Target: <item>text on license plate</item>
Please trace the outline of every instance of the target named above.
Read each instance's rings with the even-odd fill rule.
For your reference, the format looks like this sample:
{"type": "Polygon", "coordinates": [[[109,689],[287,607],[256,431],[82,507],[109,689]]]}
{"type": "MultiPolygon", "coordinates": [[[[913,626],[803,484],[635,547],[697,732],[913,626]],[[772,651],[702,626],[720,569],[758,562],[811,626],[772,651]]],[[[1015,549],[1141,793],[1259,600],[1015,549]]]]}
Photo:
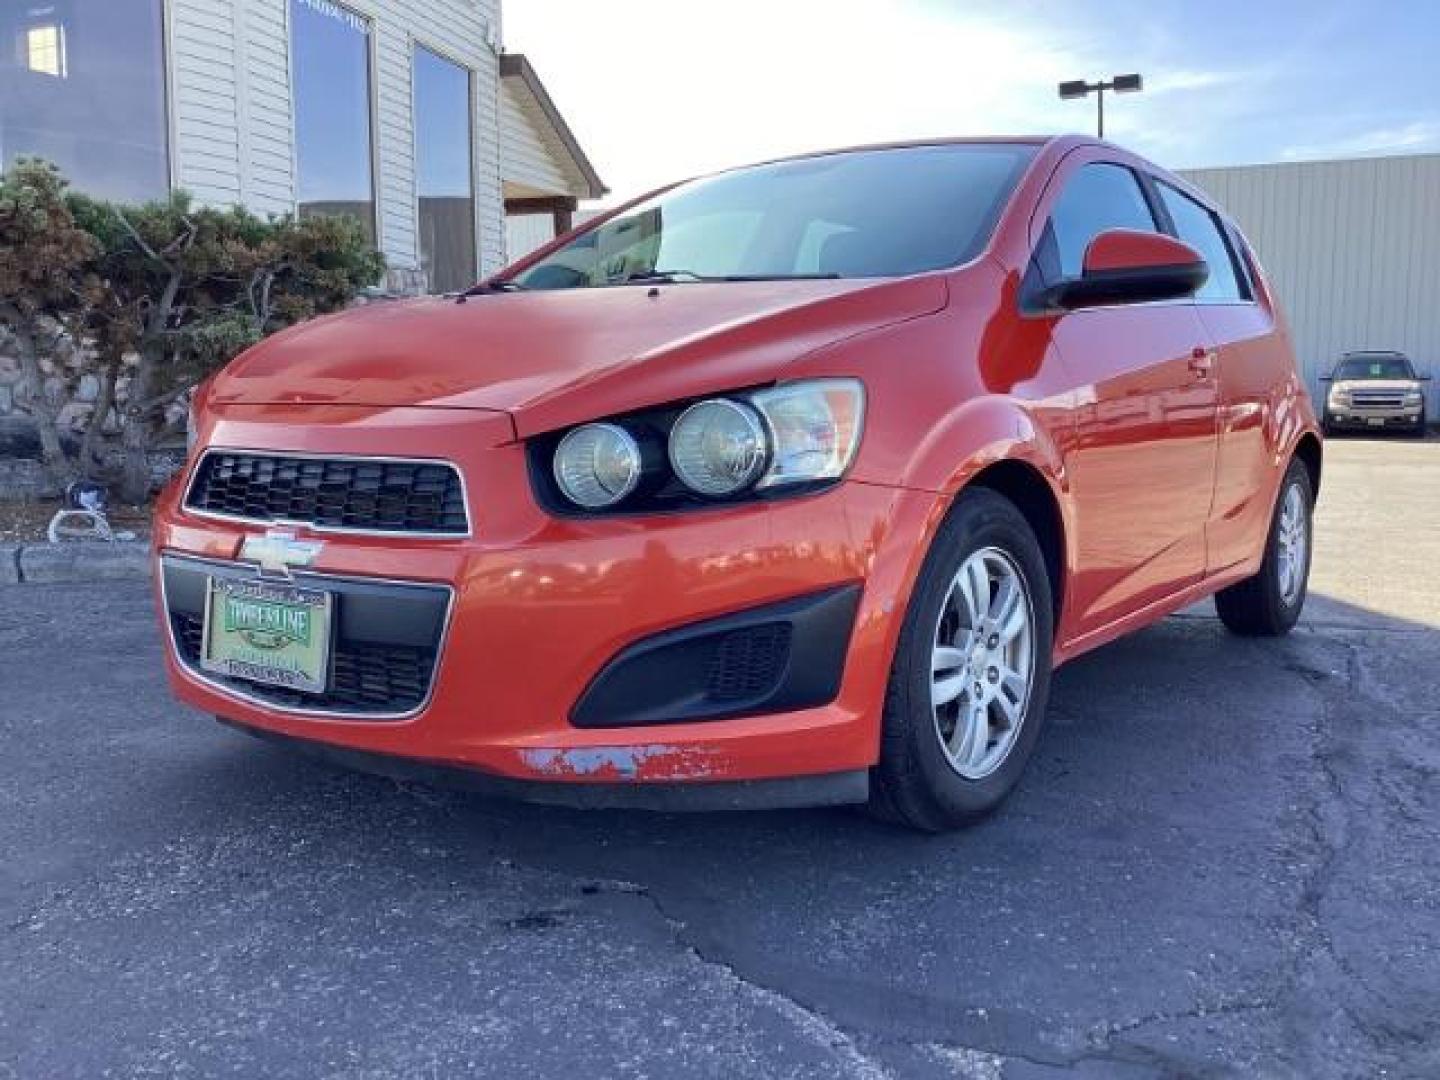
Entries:
{"type": "Polygon", "coordinates": [[[201,668],[229,676],[317,694],[326,691],[329,668],[333,599],[329,592],[259,579],[211,578],[208,585],[201,653],[201,668]]]}

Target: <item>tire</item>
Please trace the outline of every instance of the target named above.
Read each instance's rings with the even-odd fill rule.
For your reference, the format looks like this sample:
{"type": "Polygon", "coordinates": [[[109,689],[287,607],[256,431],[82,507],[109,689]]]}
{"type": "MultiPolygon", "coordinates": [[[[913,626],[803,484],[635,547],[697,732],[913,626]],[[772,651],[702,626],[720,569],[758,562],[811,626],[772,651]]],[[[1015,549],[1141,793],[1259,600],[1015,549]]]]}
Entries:
{"type": "Polygon", "coordinates": [[[1054,609],[1045,560],[1031,528],[1013,504],[993,491],[977,489],[962,493],[939,530],[924,563],[904,618],[887,688],[879,760],[872,772],[871,813],[923,831],[938,832],[972,823],[994,810],[1015,786],[1040,735],[1050,687],[1054,609]],[[987,617],[978,620],[986,634],[975,640],[978,576],[957,579],[962,568],[978,565],[985,576],[987,617]],[[1019,604],[1008,608],[999,601],[1010,595],[1012,582],[1019,604]],[[957,696],[937,706],[934,702],[962,684],[957,696]],[[1015,611],[1023,612],[1027,626],[1016,631],[1015,611]],[[1029,670],[1022,697],[1019,679],[1022,667],[1029,670]],[[937,659],[947,664],[937,676],[937,659]],[[983,711],[986,728],[975,718],[983,711]]]}
{"type": "Polygon", "coordinates": [[[1218,615],[1227,629],[1240,636],[1283,636],[1293,628],[1303,608],[1308,588],[1308,578],[1313,548],[1313,491],[1308,471],[1301,460],[1292,459],[1283,478],[1272,519],[1260,568],[1255,575],[1219,592],[1215,598],[1218,615]],[[1283,542],[1282,527],[1291,498],[1298,498],[1303,545],[1298,554],[1298,580],[1282,579],[1282,559],[1295,559],[1293,543],[1283,542]]]}

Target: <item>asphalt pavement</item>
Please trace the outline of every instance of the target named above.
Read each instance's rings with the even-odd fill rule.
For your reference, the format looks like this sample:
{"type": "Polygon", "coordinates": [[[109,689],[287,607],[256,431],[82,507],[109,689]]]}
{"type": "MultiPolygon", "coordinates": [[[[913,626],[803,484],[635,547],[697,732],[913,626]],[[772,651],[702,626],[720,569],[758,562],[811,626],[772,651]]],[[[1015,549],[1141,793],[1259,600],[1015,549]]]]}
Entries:
{"type": "Polygon", "coordinates": [[[148,590],[137,581],[0,586],[0,1076],[535,1077],[1253,1077],[1435,1077],[1440,1065],[1440,442],[1334,440],[1322,492],[1312,601],[1302,628],[1281,642],[1228,637],[1203,606],[1075,662],[1056,676],[1048,730],[1020,790],[993,820],[963,833],[929,838],[885,827],[848,810],[677,816],[529,807],[339,771],[219,726],[167,698],[148,590]]]}

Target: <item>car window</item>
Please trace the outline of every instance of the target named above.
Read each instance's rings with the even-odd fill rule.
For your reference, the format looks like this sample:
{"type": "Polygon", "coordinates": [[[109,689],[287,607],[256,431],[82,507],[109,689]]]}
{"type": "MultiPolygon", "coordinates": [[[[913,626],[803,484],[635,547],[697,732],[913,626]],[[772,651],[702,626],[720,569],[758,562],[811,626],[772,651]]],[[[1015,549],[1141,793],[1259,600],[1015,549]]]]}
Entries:
{"type": "Polygon", "coordinates": [[[1179,238],[1202,254],[1210,268],[1206,284],[1194,295],[1201,300],[1233,301],[1250,299],[1237,276],[1233,256],[1215,215],[1201,204],[1162,181],[1157,183],[1161,198],[1173,221],[1179,238]]]}
{"type": "Polygon", "coordinates": [[[861,277],[899,276],[939,269],[968,261],[982,249],[1035,148],[1025,144],[979,143],[935,145],[834,153],[743,168],[685,183],[639,204],[568,243],[522,271],[513,279],[522,288],[596,287],[619,284],[662,270],[715,279],[806,276],[861,277]]]}
{"type": "Polygon", "coordinates": [[[1342,380],[1387,379],[1414,379],[1414,373],[1406,357],[1396,354],[1356,354],[1343,359],[1335,374],[1335,378],[1342,380]]]}
{"type": "Polygon", "coordinates": [[[1128,168],[1115,164],[1093,163],[1084,166],[1069,179],[1051,214],[1048,242],[1052,243],[1060,277],[1078,277],[1081,273],[1085,249],[1096,235],[1110,229],[1123,228],[1158,232],[1156,222],[1135,174],[1128,168]]]}

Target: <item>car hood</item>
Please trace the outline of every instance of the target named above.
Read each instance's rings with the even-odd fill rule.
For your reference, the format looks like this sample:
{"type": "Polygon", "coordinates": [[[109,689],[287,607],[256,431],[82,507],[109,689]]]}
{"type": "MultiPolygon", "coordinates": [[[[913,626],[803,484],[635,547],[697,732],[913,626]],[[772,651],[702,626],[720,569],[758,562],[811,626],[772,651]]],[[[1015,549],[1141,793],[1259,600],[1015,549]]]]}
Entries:
{"type": "Polygon", "coordinates": [[[207,397],[214,404],[304,403],[386,407],[407,406],[500,410],[512,413],[519,436],[626,409],[774,380],[788,362],[845,337],[940,310],[948,297],[942,274],[905,279],[706,283],[482,294],[458,304],[453,297],[375,303],[310,322],[273,336],[242,355],[214,380],[207,397]]]}

